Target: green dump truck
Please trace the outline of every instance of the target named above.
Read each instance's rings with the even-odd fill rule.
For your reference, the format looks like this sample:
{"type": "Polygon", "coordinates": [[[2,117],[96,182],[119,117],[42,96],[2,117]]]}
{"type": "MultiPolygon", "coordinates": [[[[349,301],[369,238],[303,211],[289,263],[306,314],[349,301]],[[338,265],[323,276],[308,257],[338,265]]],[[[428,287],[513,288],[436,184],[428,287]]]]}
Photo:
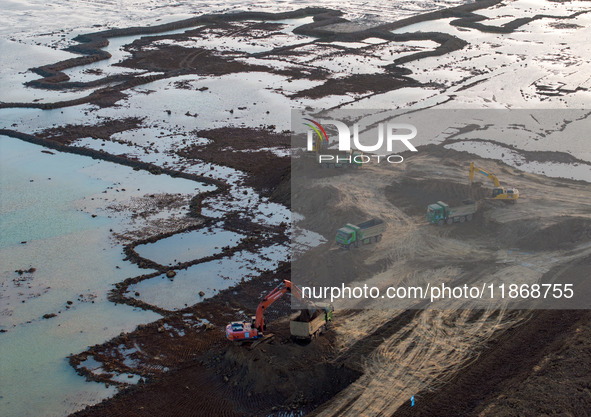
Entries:
{"type": "Polygon", "coordinates": [[[313,339],[327,330],[330,323],[332,321],[334,308],[331,306],[323,308],[319,308],[314,311],[303,309],[297,317],[290,321],[290,331],[292,339],[308,340],[313,339]]]}
{"type": "Polygon", "coordinates": [[[474,214],[477,210],[477,204],[474,200],[463,200],[462,205],[455,207],[451,207],[447,204],[441,201],[435,203],[428,206],[426,215],[427,219],[430,223],[439,225],[450,224],[457,222],[461,223],[472,220],[474,214]]]}
{"type": "Polygon", "coordinates": [[[381,240],[383,232],[385,231],[386,226],[383,220],[377,219],[372,219],[357,225],[348,224],[344,227],[339,229],[336,234],[336,242],[340,247],[348,249],[373,242],[377,242],[381,240]]]}

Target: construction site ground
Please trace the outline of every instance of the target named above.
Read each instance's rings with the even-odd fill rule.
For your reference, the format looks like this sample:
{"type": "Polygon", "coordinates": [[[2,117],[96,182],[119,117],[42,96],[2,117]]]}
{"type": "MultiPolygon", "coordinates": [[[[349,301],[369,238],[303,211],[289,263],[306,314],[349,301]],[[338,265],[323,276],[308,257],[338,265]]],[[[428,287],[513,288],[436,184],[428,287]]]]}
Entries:
{"type": "MultiPolygon", "coordinates": [[[[288,298],[276,303],[267,313],[268,328],[276,337],[253,348],[228,343],[222,332],[226,323],[236,318],[236,311],[254,312],[258,300],[280,280],[291,277],[288,264],[275,273],[269,273],[194,306],[75,357],[75,363],[91,355],[120,372],[126,367],[116,356],[120,346],[137,347],[138,371],[144,374],[147,382],[125,390],[113,398],[78,415],[284,415],[288,410],[315,415],[410,415],[410,397],[415,396],[414,415],[552,415],[559,405],[573,415],[584,415],[591,407],[588,374],[591,364],[589,312],[584,310],[512,310],[493,304],[487,309],[337,311],[331,331],[311,343],[295,343],[290,340],[288,326],[290,307],[288,298]],[[213,326],[190,322],[192,317],[207,318],[213,326]]],[[[339,211],[351,210],[355,218],[383,217],[389,226],[381,242],[352,251],[342,251],[341,271],[333,271],[336,285],[350,271],[365,271],[366,281],[389,271],[419,275],[422,271],[459,277],[465,274],[500,274],[546,280],[566,274],[574,280],[587,278],[591,259],[589,184],[548,178],[522,172],[492,161],[475,160],[521,190],[522,196],[516,205],[488,200],[489,184],[469,184],[467,168],[473,157],[431,145],[399,166],[364,167],[360,170],[340,170],[309,185],[311,212],[316,195],[327,199],[328,210],[319,215],[306,217],[305,226],[325,236],[328,241],[320,250],[338,250],[330,236],[338,226],[330,220],[339,211]],[[424,216],[426,204],[440,199],[452,204],[468,196],[478,199],[482,207],[472,222],[439,227],[427,223],[424,216]],[[526,263],[506,258],[515,247],[525,252],[526,263]]]]}

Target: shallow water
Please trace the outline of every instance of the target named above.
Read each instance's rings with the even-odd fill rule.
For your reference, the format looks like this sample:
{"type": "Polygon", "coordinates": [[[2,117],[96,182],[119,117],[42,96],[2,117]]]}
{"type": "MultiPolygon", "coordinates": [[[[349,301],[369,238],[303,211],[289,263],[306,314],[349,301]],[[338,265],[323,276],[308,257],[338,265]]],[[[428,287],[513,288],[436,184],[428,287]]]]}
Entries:
{"type": "MultiPolygon", "coordinates": [[[[123,49],[124,46],[132,43],[136,40],[144,37],[155,36],[148,34],[114,37],[109,39],[109,45],[101,49],[111,54],[111,58],[99,61],[86,65],[67,69],[63,71],[66,75],[70,77],[70,81],[74,81],[87,82],[102,78],[111,75],[131,73],[146,73],[147,71],[115,66],[112,65],[122,61],[127,58],[131,57],[131,53],[127,52],[123,49]],[[101,74],[93,74],[88,72],[88,70],[99,70],[101,74]]],[[[157,36],[171,35],[183,33],[194,28],[185,28],[162,32],[158,33],[157,36]]]]}
{"type": "Polygon", "coordinates": [[[210,232],[207,230],[196,230],[189,232],[174,235],[156,242],[136,246],[135,250],[140,256],[150,259],[162,265],[172,265],[199,259],[214,255],[222,252],[224,246],[235,246],[244,236],[233,232],[220,229],[215,229],[210,232]]]}
{"type": "Polygon", "coordinates": [[[173,279],[169,279],[164,275],[145,280],[129,287],[127,295],[133,297],[135,292],[141,294],[137,298],[148,303],[171,311],[193,305],[241,282],[243,278],[248,279],[266,269],[273,270],[277,267],[278,263],[287,259],[289,248],[278,245],[274,245],[267,248],[260,249],[258,253],[243,251],[238,252],[232,256],[213,261],[203,263],[192,266],[184,270],[179,270],[173,279]],[[198,295],[203,290],[204,296],[198,295]]]}
{"type": "MultiPolygon", "coordinates": [[[[29,45],[6,39],[0,38],[0,49],[3,55],[3,65],[0,71],[0,101],[11,102],[52,102],[70,100],[86,96],[93,91],[88,89],[63,91],[57,90],[48,90],[26,87],[24,83],[41,78],[38,74],[33,73],[30,68],[54,63],[59,61],[78,57],[79,55],[62,50],[49,48],[37,45],[29,45]]],[[[147,35],[134,35],[113,38],[109,39],[109,45],[101,49],[111,54],[111,58],[76,67],[66,69],[62,71],[69,77],[71,82],[87,82],[96,80],[112,75],[134,73],[147,73],[147,71],[115,66],[112,65],[119,62],[132,55],[123,50],[123,46],[131,43],[135,40],[147,35]]],[[[181,29],[163,32],[157,35],[171,35],[181,33],[191,28],[181,29]]]]}
{"type": "Polygon", "coordinates": [[[88,177],[78,171],[89,165],[85,158],[77,158],[67,154],[58,154],[52,155],[41,152],[42,147],[26,144],[15,139],[0,136],[0,185],[2,192],[0,211],[2,230],[0,237],[0,248],[5,248],[27,240],[37,240],[90,229],[106,225],[105,218],[92,219],[88,213],[74,212],[64,215],[71,203],[89,193],[101,192],[105,185],[102,181],[88,177]]]}
{"type": "MultiPolygon", "coordinates": [[[[112,395],[116,391],[101,384],[87,382],[68,365],[67,356],[134,329],[138,324],[151,322],[161,317],[155,313],[109,302],[105,297],[113,284],[129,277],[151,272],[124,261],[121,246],[113,241],[110,229],[117,231],[130,226],[127,215],[108,210],[109,204],[124,204],[143,194],[178,193],[192,195],[209,187],[184,179],[152,175],[146,172],[82,156],[51,151],[53,155],[41,152],[48,149],[11,138],[0,136],[0,218],[2,231],[0,250],[0,328],[7,332],[0,334],[0,385],[2,389],[0,400],[0,414],[4,417],[19,417],[29,415],[62,416],[112,395]],[[14,270],[36,268],[34,272],[19,275],[14,270]],[[43,319],[44,314],[57,314],[53,318],[43,319]]],[[[121,381],[133,383],[137,380],[122,374],[121,381]]]]}

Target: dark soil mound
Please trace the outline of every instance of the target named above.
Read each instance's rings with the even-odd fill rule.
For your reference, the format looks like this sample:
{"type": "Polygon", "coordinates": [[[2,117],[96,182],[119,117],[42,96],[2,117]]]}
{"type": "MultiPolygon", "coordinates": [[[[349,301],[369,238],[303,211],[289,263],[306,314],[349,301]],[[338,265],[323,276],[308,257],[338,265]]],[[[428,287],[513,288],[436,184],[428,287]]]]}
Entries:
{"type": "Polygon", "coordinates": [[[548,250],[565,249],[573,246],[579,243],[591,240],[591,219],[572,217],[565,217],[562,221],[543,228],[533,228],[528,232],[521,235],[515,242],[515,246],[523,249],[540,250],[548,250]]]}
{"type": "MultiPolygon", "coordinates": [[[[278,399],[280,404],[289,404],[289,408],[309,411],[333,396],[359,377],[358,373],[345,367],[340,367],[327,361],[332,356],[334,334],[329,332],[316,339],[311,343],[295,343],[289,340],[289,321],[273,322],[274,339],[270,342],[259,345],[252,350],[239,346],[231,346],[219,360],[217,358],[211,363],[230,385],[243,392],[250,398],[258,396],[278,399]]],[[[250,409],[246,408],[242,412],[249,414],[266,415],[261,408],[250,409]]]]}
{"type": "Polygon", "coordinates": [[[452,206],[459,205],[466,199],[481,200],[489,196],[490,190],[485,189],[478,183],[471,185],[458,183],[445,180],[438,180],[430,179],[424,180],[408,178],[404,178],[402,181],[394,183],[386,188],[386,196],[390,202],[396,206],[402,208],[408,215],[423,215],[428,205],[438,201],[442,201],[452,206]]]}
{"type": "Polygon", "coordinates": [[[292,205],[294,211],[305,216],[305,219],[300,223],[301,227],[321,233],[327,240],[333,240],[336,230],[344,226],[343,219],[347,219],[351,223],[358,223],[369,219],[368,215],[358,207],[354,206],[339,204],[344,200],[347,190],[337,188],[333,186],[325,186],[308,189],[300,189],[294,190],[292,205]]]}

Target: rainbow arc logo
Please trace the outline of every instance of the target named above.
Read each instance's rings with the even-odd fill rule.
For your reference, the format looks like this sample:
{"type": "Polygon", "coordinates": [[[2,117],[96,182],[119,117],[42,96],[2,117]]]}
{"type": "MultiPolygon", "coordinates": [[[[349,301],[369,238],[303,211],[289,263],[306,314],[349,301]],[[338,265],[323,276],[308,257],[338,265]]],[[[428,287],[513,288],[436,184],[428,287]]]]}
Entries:
{"type": "Polygon", "coordinates": [[[302,123],[306,126],[314,130],[317,134],[320,140],[320,142],[324,141],[328,144],[328,138],[326,133],[324,129],[321,124],[311,119],[307,118],[303,119],[313,124],[306,123],[302,123]]]}

